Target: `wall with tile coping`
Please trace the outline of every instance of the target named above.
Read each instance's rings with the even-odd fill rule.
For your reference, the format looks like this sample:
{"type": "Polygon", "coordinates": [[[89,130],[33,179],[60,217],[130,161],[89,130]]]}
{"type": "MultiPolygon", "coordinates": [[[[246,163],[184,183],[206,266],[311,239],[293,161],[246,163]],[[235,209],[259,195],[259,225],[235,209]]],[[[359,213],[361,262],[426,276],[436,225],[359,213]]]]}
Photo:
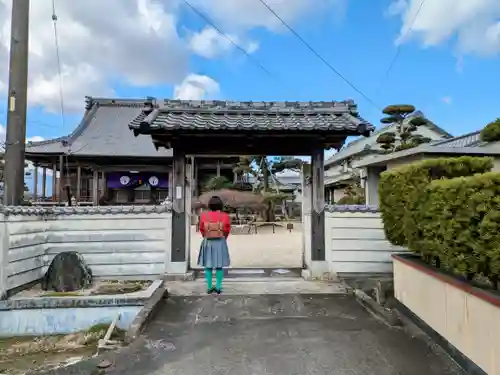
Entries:
{"type": "Polygon", "coordinates": [[[157,206],[61,207],[48,208],[24,207],[0,207],[0,295],[4,295],[6,291],[14,289],[43,277],[54,256],[63,251],[77,251],[83,256],[97,278],[123,279],[158,279],[164,275],[170,254],[171,240],[171,206],[157,206]]]}
{"type": "Polygon", "coordinates": [[[327,261],[332,273],[341,274],[360,274],[383,273],[392,273],[393,265],[391,254],[407,252],[407,249],[391,245],[386,238],[381,217],[377,206],[351,205],[347,206],[337,205],[326,206],[325,221],[325,248],[327,261]]]}

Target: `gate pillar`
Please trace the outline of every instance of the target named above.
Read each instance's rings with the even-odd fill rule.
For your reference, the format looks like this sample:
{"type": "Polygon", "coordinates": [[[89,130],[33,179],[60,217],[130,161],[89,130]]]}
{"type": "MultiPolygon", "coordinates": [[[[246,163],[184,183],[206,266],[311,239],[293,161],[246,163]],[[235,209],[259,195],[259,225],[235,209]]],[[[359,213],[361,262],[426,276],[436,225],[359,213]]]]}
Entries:
{"type": "Polygon", "coordinates": [[[188,222],[190,207],[187,207],[188,200],[186,198],[186,156],[184,151],[180,148],[173,148],[173,167],[172,178],[173,182],[172,197],[172,229],[170,253],[170,262],[168,262],[166,273],[172,275],[181,275],[186,274],[188,267],[187,244],[188,239],[187,232],[189,228],[188,222]]]}
{"type": "Polygon", "coordinates": [[[325,224],[325,203],[324,180],[324,149],[318,147],[313,152],[311,158],[311,168],[310,177],[306,176],[304,180],[305,193],[303,207],[305,206],[306,210],[304,220],[304,251],[305,259],[304,263],[307,268],[303,271],[303,277],[307,279],[334,279],[336,278],[327,259],[329,259],[325,251],[326,247],[325,224]]]}

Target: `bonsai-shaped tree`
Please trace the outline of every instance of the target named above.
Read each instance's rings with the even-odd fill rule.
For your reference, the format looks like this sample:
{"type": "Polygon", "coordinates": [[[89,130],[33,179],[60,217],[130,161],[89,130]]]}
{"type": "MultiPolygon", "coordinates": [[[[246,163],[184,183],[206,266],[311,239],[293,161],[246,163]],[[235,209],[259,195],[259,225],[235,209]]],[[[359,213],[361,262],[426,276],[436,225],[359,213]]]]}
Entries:
{"type": "Polygon", "coordinates": [[[232,187],[232,183],[224,176],[215,176],[211,178],[210,178],[206,184],[204,188],[205,188],[205,190],[211,191],[223,189],[228,189],[232,187]]]}
{"type": "Polygon", "coordinates": [[[389,132],[381,134],[377,138],[375,142],[379,144],[381,149],[386,153],[390,153],[394,151],[396,139],[396,134],[393,132],[389,132]]]}
{"type": "Polygon", "coordinates": [[[348,185],[344,190],[344,197],[340,198],[336,205],[364,205],[366,202],[363,190],[357,183],[353,185],[348,185]]]}
{"type": "Polygon", "coordinates": [[[486,125],[483,129],[480,134],[480,137],[481,141],[486,142],[491,142],[500,141],[500,118],[497,118],[496,120],[486,125]]]}
{"type": "Polygon", "coordinates": [[[287,170],[299,171],[303,164],[303,160],[297,158],[285,156],[280,156],[272,158],[262,155],[257,156],[246,156],[240,157],[239,161],[234,167],[233,171],[240,177],[242,181],[247,181],[250,175],[256,182],[254,186],[254,191],[260,191],[264,198],[267,207],[264,213],[264,217],[265,221],[274,221],[274,207],[282,203],[288,196],[283,194],[278,191],[271,189],[271,183],[277,181],[276,174],[287,170]]]}
{"type": "Polygon", "coordinates": [[[397,135],[399,136],[400,144],[396,146],[394,146],[396,139],[396,134],[394,134],[394,140],[391,135],[383,137],[387,132],[378,137],[382,137],[381,142],[377,138],[377,143],[381,144],[381,147],[388,152],[394,152],[415,147],[421,144],[431,142],[430,138],[422,136],[418,134],[414,134],[418,127],[427,123],[427,120],[423,117],[415,114],[415,106],[405,104],[401,105],[390,105],[383,109],[383,113],[387,116],[381,119],[381,123],[386,124],[396,124],[397,135]]]}

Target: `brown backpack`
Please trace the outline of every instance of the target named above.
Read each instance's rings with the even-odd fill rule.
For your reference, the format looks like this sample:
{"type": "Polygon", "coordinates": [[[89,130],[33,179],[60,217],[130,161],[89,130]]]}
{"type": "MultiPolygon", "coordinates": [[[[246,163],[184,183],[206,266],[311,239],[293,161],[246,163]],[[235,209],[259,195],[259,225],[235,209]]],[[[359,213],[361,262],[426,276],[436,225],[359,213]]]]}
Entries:
{"type": "Polygon", "coordinates": [[[211,222],[210,223],[208,214],[207,213],[205,217],[206,221],[204,222],[204,226],[205,238],[212,239],[220,238],[224,238],[225,237],[224,232],[224,224],[222,221],[222,216],[219,211],[219,218],[215,221],[211,222]]]}

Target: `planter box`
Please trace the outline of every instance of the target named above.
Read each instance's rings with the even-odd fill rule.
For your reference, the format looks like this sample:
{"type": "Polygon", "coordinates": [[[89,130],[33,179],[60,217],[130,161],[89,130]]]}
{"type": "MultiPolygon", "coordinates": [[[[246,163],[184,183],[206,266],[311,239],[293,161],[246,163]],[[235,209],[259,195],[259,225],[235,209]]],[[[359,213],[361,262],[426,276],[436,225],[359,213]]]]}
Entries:
{"type": "Polygon", "coordinates": [[[426,264],[413,255],[393,255],[394,267],[394,287],[396,299],[402,304],[403,310],[413,317],[420,326],[435,339],[471,374],[479,374],[500,375],[500,299],[500,295],[483,289],[477,288],[465,282],[450,276],[426,264]]]}

